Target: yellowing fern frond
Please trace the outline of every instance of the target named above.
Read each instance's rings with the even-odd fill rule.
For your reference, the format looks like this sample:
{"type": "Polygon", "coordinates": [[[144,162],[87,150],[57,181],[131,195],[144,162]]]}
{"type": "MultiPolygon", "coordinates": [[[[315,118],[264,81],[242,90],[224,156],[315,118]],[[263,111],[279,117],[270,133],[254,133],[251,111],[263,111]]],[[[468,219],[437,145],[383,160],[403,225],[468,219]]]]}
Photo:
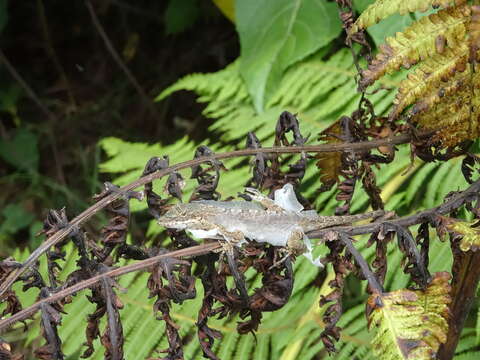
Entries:
{"type": "Polygon", "coordinates": [[[444,147],[453,146],[465,140],[472,140],[480,136],[480,74],[471,70],[469,65],[463,73],[458,73],[448,82],[433,90],[431,94],[422,98],[412,109],[412,122],[418,124],[420,128],[427,129],[437,129],[441,130],[435,136],[434,140],[440,142],[444,147]]]}
{"type": "Polygon", "coordinates": [[[349,33],[350,35],[377,23],[381,20],[396,13],[403,15],[412,12],[419,11],[424,12],[428,10],[430,6],[435,8],[439,7],[446,8],[452,6],[457,6],[465,3],[465,0],[385,0],[378,0],[370,5],[359,17],[355,23],[350,29],[349,33]]]}
{"type": "Polygon", "coordinates": [[[467,64],[469,49],[465,43],[461,43],[460,45],[452,49],[447,47],[442,54],[436,54],[422,62],[415,71],[409,73],[406,79],[402,81],[394,102],[394,106],[389,115],[390,119],[396,119],[406,107],[414,103],[433,89],[440,88],[441,81],[446,82],[458,72],[464,72],[467,64]]]}
{"type": "Polygon", "coordinates": [[[461,234],[462,238],[460,242],[460,249],[463,251],[470,251],[468,250],[477,251],[480,247],[480,228],[478,228],[478,220],[473,222],[454,221],[448,224],[447,227],[448,228],[456,233],[461,234]]]}
{"type": "Polygon", "coordinates": [[[425,290],[410,291],[404,289],[384,294],[372,295],[367,303],[374,308],[369,318],[369,327],[378,326],[378,331],[373,341],[374,351],[378,357],[384,360],[413,359],[419,360],[433,359],[441,343],[446,341],[448,326],[447,320],[449,312],[448,305],[451,301],[449,294],[450,290],[450,274],[445,272],[435,273],[431,282],[425,290]]]}
{"type": "Polygon", "coordinates": [[[430,93],[427,94],[417,101],[410,111],[410,116],[417,116],[421,113],[425,113],[431,109],[436,105],[441,102],[448,100],[458,92],[461,92],[465,87],[469,86],[471,79],[471,75],[470,68],[467,68],[466,71],[457,73],[447,82],[441,83],[439,87],[432,89],[430,93]]]}
{"type": "Polygon", "coordinates": [[[380,46],[380,51],[376,57],[362,73],[362,79],[360,83],[360,88],[365,88],[387,73],[391,73],[397,70],[402,66],[409,68],[419,61],[427,58],[437,53],[443,53],[445,44],[451,48],[457,46],[460,41],[464,40],[467,32],[467,24],[469,21],[471,12],[470,7],[466,6],[443,9],[437,13],[424,17],[407,28],[403,32],[399,32],[393,37],[388,37],[385,44],[380,46]]]}

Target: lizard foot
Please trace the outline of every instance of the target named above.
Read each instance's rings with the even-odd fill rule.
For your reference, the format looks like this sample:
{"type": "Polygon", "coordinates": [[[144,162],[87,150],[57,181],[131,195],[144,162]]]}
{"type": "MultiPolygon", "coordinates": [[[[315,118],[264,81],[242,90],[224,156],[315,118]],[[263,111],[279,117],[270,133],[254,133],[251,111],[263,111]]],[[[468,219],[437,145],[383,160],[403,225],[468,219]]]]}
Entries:
{"type": "Polygon", "coordinates": [[[222,253],[229,254],[233,255],[234,251],[234,245],[228,241],[219,241],[221,246],[221,248],[217,250],[218,252],[222,253]]]}
{"type": "Polygon", "coordinates": [[[285,249],[280,251],[283,253],[285,253],[285,255],[278,261],[274,261],[274,264],[268,268],[269,271],[275,268],[280,266],[281,265],[287,260],[290,258],[291,258],[292,254],[291,252],[285,249]]]}
{"type": "Polygon", "coordinates": [[[257,202],[261,204],[266,210],[277,212],[284,212],[285,210],[275,202],[275,201],[264,195],[258,190],[253,188],[245,188],[245,192],[252,200],[257,202]]]}

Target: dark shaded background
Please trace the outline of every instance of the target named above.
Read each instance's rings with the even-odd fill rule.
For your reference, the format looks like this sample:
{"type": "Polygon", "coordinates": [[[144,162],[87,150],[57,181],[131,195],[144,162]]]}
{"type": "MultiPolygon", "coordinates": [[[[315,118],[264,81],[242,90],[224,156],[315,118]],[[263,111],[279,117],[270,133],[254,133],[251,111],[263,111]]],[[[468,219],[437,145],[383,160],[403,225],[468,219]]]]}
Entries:
{"type": "MultiPolygon", "coordinates": [[[[0,47],[13,67],[33,90],[38,98],[55,116],[49,119],[22,89],[16,104],[17,117],[7,110],[0,113],[0,141],[10,141],[20,131],[25,130],[34,134],[38,142],[38,173],[41,177],[26,172],[0,157],[0,184],[4,190],[0,196],[0,206],[15,203],[39,220],[44,217],[47,208],[57,208],[68,204],[69,213],[74,214],[84,209],[94,191],[98,191],[103,180],[95,172],[102,155],[95,144],[104,136],[115,136],[131,141],[171,143],[186,133],[198,140],[211,136],[205,132],[209,121],[201,117],[201,106],[195,103],[193,94],[181,92],[160,103],[154,103],[155,115],[150,111],[130,81],[112,57],[94,24],[84,1],[41,0],[23,1],[7,1],[8,22],[0,35],[0,47]]],[[[111,42],[148,96],[152,99],[164,88],[184,75],[195,72],[212,72],[220,69],[239,56],[239,45],[234,26],[209,0],[188,0],[191,12],[185,12],[185,17],[176,18],[166,11],[170,1],[137,1],[105,0],[92,2],[93,7],[111,42]]],[[[19,86],[17,82],[2,63],[0,69],[0,90],[19,86]]],[[[0,249],[7,243],[26,243],[32,230],[26,226],[1,244],[0,249]]]]}

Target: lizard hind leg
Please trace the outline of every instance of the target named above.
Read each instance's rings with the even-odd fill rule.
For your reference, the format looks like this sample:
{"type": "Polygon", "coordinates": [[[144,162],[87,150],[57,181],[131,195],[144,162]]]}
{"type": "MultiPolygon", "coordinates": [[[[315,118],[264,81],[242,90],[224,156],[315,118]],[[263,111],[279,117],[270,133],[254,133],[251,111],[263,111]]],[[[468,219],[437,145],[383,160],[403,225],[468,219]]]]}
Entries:
{"type": "Polygon", "coordinates": [[[309,239],[301,229],[296,229],[298,230],[293,230],[287,242],[287,246],[286,248],[289,254],[296,256],[303,255],[314,265],[318,267],[323,268],[323,264],[320,262],[319,258],[313,260],[313,254],[312,252],[313,248],[309,239]]]}
{"type": "Polygon", "coordinates": [[[293,229],[286,243],[286,245],[282,252],[286,254],[279,261],[275,261],[273,265],[269,268],[271,269],[277,267],[283,263],[288,259],[294,258],[304,253],[307,249],[304,240],[304,232],[300,229],[293,229]]]}

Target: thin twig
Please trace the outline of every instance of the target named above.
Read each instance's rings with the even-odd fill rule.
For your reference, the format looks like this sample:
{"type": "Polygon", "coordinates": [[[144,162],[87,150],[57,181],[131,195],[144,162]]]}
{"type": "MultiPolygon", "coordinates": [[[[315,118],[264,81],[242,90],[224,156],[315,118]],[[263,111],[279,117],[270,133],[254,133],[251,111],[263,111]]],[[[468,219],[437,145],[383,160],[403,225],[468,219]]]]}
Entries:
{"type": "MultiPolygon", "coordinates": [[[[325,144],[309,146],[285,147],[276,147],[253,149],[246,149],[216,154],[206,157],[202,157],[174,165],[170,167],[150,174],[140,178],[133,182],[120,188],[120,191],[113,193],[99,201],[73,219],[68,226],[60,230],[44,242],[36,249],[32,252],[21,268],[14,270],[0,285],[0,296],[4,294],[22,273],[28,268],[48,249],[69,235],[73,229],[89,219],[96,213],[126,193],[139,187],[176,171],[215,160],[225,159],[246,156],[253,156],[259,153],[272,153],[281,154],[306,152],[307,153],[336,152],[358,150],[356,151],[372,149],[381,146],[391,146],[409,142],[411,139],[411,134],[403,134],[398,136],[365,142],[350,143],[325,144]]],[[[420,134],[425,137],[430,136],[432,132],[420,134]]]]}
{"type": "Polygon", "coordinates": [[[114,47],[100,22],[90,1],[87,0],[85,3],[87,7],[91,17],[93,23],[96,29],[100,35],[107,49],[110,53],[112,57],[125,74],[143,100],[145,105],[156,119],[160,120],[161,118],[152,100],[145,92],[135,77],[122,60],[118,53],[114,47]]]}

